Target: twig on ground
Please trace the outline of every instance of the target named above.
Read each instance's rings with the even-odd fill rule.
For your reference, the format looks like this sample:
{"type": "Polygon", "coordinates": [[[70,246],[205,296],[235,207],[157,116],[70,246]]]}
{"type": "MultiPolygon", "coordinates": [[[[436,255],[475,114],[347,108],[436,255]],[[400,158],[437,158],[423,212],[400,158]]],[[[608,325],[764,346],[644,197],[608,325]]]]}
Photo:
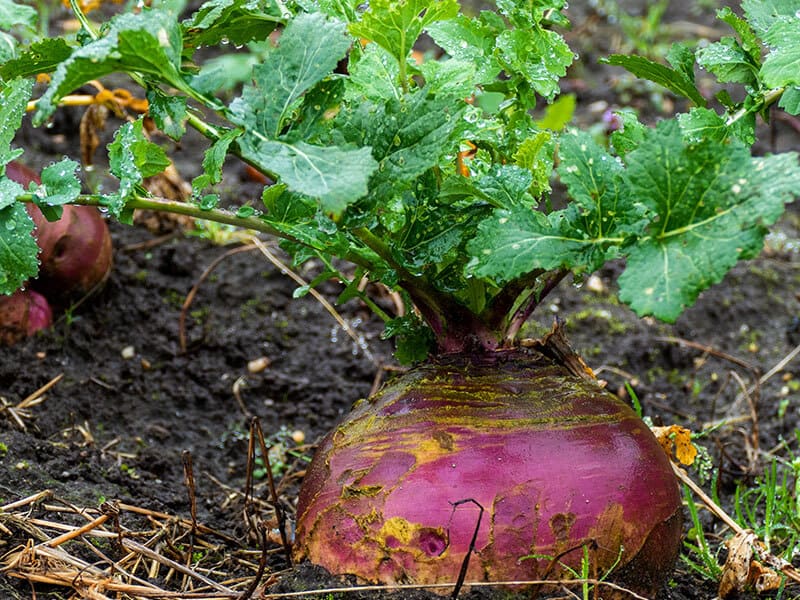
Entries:
{"type": "Polygon", "coordinates": [[[749,465],[748,472],[754,472],[758,461],[759,443],[759,437],[758,414],[756,400],[748,391],[747,386],[737,372],[731,370],[731,375],[740,387],[743,395],[746,399],[749,407],[750,417],[752,424],[750,435],[746,437],[746,451],[748,458],[749,465]]]}
{"type": "Polygon", "coordinates": [[[254,246],[245,245],[233,248],[218,257],[209,264],[192,287],[184,300],[179,317],[179,342],[182,354],[187,351],[187,346],[185,328],[186,315],[202,283],[210,276],[214,269],[228,257],[241,253],[255,250],[254,246]]]}
{"type": "MultiPolygon", "coordinates": [[[[258,443],[267,477],[270,493],[271,504],[276,516],[280,536],[287,562],[290,566],[293,564],[291,544],[288,539],[286,530],[287,520],[276,489],[269,453],[258,417],[254,417],[251,422],[250,437],[255,438],[258,443]]],[[[265,534],[262,530],[261,540],[266,541],[265,534]]],[[[261,548],[265,550],[266,546],[264,542],[261,548]]]]}
{"type": "MultiPolygon", "coordinates": [[[[379,363],[371,352],[362,338],[354,331],[352,327],[320,293],[313,288],[309,288],[309,294],[322,305],[325,310],[332,316],[347,335],[352,338],[358,348],[362,350],[364,354],[376,367],[380,367],[379,363]]],[[[258,237],[253,236],[249,239],[273,265],[296,282],[299,286],[306,286],[307,282],[301,277],[295,273],[276,257],[258,237]]]]}

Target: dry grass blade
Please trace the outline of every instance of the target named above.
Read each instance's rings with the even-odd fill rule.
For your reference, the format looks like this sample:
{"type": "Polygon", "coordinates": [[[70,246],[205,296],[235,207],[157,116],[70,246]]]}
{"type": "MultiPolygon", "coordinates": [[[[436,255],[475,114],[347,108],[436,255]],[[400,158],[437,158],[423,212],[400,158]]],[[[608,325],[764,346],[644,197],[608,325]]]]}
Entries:
{"type": "Polygon", "coordinates": [[[252,587],[258,566],[240,554],[247,553],[236,541],[197,522],[116,502],[105,502],[100,509],[83,509],[69,505],[41,504],[41,500],[52,497],[51,491],[46,491],[0,507],[0,536],[26,540],[0,558],[0,573],[4,576],[69,588],[79,597],[90,600],[163,598],[217,600],[241,598],[244,589],[252,587]],[[121,526],[120,516],[144,525],[135,530],[121,526]],[[209,534],[226,540],[223,546],[212,544],[207,538],[209,534]],[[192,539],[191,552],[185,553],[184,539],[192,539]],[[49,512],[50,519],[31,514],[49,512]],[[222,583],[211,577],[225,577],[222,583]],[[239,570],[239,576],[231,577],[234,570],[239,570]]]}
{"type": "Polygon", "coordinates": [[[44,402],[45,398],[45,393],[58,383],[63,377],[63,373],[57,376],[25,398],[17,404],[13,405],[4,398],[0,396],[0,414],[7,413],[22,431],[28,431],[24,421],[26,419],[31,419],[33,415],[30,409],[44,402]]]}
{"type": "Polygon", "coordinates": [[[0,512],[10,512],[39,502],[43,500],[51,498],[53,494],[51,490],[44,490],[42,491],[17,501],[0,506],[0,512]]]}

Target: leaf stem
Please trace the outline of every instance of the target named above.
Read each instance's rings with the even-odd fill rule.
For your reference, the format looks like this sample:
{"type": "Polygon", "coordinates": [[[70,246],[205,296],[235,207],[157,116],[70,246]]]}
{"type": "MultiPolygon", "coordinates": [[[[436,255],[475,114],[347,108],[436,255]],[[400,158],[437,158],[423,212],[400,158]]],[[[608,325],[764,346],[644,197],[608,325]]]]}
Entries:
{"type": "MultiPolygon", "coordinates": [[[[782,87],[770,90],[765,94],[758,110],[759,111],[769,106],[779,99],[783,94],[786,89],[782,87]]],[[[752,106],[748,107],[742,107],[727,118],[726,126],[730,126],[737,122],[748,114],[755,112],[752,106]]]]}
{"type": "Polygon", "coordinates": [[[540,289],[533,290],[533,292],[518,310],[517,309],[511,317],[504,333],[504,343],[508,345],[512,343],[519,332],[522,326],[541,302],[571,271],[564,268],[548,273],[540,289]]]}
{"type": "MultiPolygon", "coordinates": [[[[303,246],[310,247],[306,242],[284,231],[278,229],[266,221],[256,216],[241,217],[223,209],[215,209],[203,210],[195,204],[159,198],[149,198],[137,196],[126,201],[125,208],[132,210],[149,210],[184,215],[197,219],[211,221],[274,236],[303,246]]],[[[82,194],[75,198],[72,203],[102,208],[105,206],[103,197],[95,194],[82,194]]],[[[376,266],[363,257],[354,252],[343,253],[342,258],[366,269],[372,269],[376,266]]],[[[15,199],[21,202],[35,202],[32,194],[22,194],[15,199]]]]}
{"type": "Polygon", "coordinates": [[[77,1],[78,0],[69,0],[71,9],[72,9],[81,25],[87,32],[93,40],[97,40],[100,36],[81,9],[77,1]]]}
{"type": "Polygon", "coordinates": [[[400,286],[408,293],[424,320],[431,328],[436,339],[439,353],[444,354],[469,350],[486,351],[497,347],[502,336],[496,329],[451,296],[436,289],[425,277],[412,273],[393,258],[391,250],[385,242],[366,228],[360,228],[350,232],[358,239],[382,258],[397,272],[400,286]]]}

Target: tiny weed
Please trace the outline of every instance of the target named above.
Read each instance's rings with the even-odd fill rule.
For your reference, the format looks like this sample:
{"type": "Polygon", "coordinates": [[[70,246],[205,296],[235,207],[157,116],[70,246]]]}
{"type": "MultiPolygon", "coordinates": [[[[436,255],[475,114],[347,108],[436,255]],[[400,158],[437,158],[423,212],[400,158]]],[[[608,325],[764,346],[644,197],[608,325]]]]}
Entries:
{"type": "Polygon", "coordinates": [[[706,538],[699,516],[698,508],[688,487],[684,485],[684,495],[687,507],[690,515],[691,527],[687,533],[684,545],[688,552],[681,555],[682,560],[692,571],[700,575],[703,579],[718,580],[722,573],[715,554],[711,551],[711,547],[706,538]]]}

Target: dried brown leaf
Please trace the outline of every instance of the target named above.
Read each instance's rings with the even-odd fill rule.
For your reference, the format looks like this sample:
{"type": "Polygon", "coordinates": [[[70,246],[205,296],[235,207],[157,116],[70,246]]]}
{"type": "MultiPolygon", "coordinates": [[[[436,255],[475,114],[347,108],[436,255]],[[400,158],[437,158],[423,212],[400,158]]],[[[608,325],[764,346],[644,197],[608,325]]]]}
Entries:
{"type": "Polygon", "coordinates": [[[87,108],[82,117],[80,123],[79,128],[81,152],[81,158],[83,165],[88,166],[93,165],[93,158],[96,150],[100,144],[100,139],[97,132],[104,131],[109,111],[108,108],[100,104],[92,104],[87,108]]]}
{"type": "Polygon", "coordinates": [[[770,591],[779,588],[783,580],[782,576],[776,571],[753,558],[754,548],[758,548],[760,543],[754,532],[745,530],[735,535],[725,542],[728,549],[728,556],[722,572],[719,589],[719,597],[724,600],[746,590],[754,590],[758,592],[770,591]]]}
{"type": "Polygon", "coordinates": [[[754,532],[747,531],[737,534],[725,542],[728,549],[728,556],[722,572],[718,593],[720,598],[724,600],[745,589],[747,584],[753,552],[752,545],[757,541],[754,532]]]}

